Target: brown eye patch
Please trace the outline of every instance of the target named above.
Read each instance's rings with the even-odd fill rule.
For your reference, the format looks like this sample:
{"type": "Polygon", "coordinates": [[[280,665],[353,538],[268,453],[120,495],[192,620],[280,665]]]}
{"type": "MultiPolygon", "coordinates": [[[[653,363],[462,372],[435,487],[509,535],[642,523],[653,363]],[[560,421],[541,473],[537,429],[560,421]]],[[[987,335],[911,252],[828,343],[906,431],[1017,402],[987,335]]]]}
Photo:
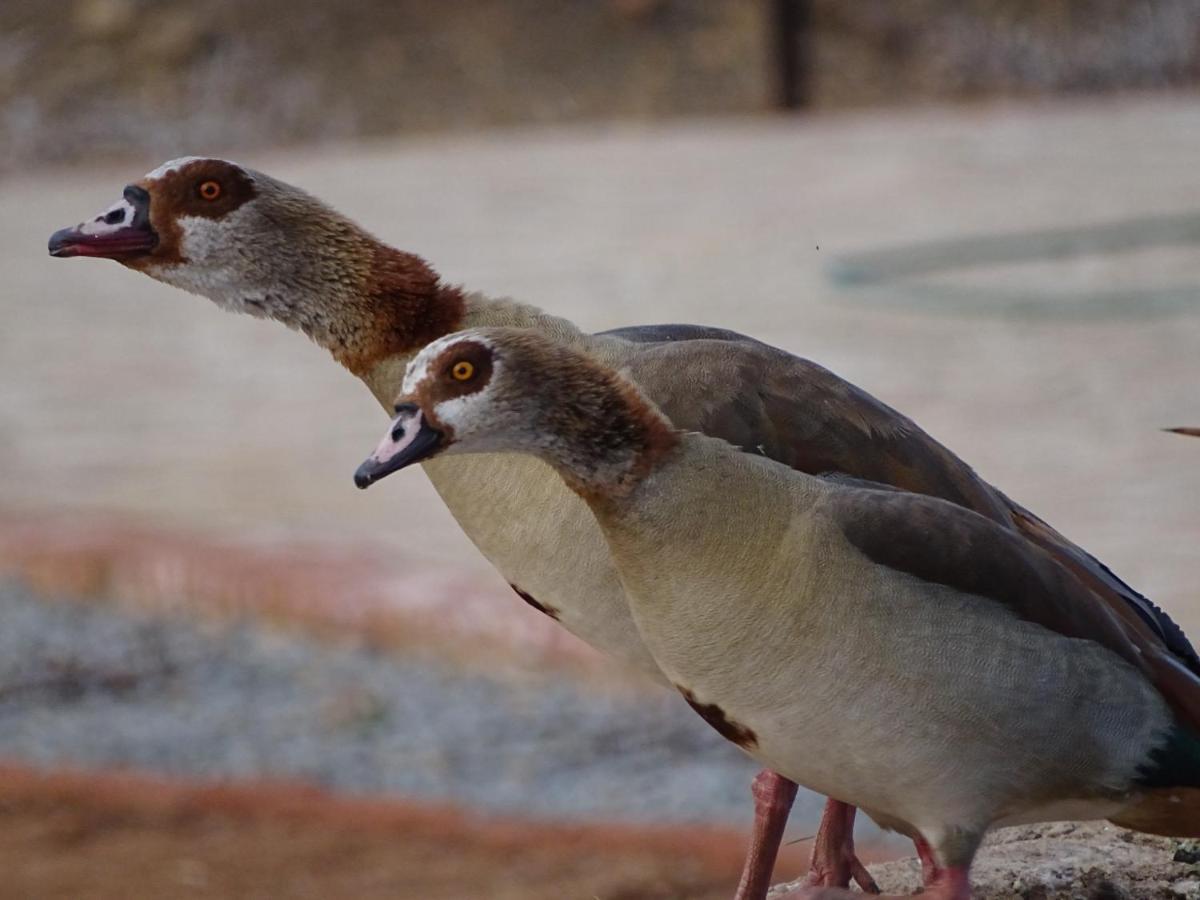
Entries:
{"type": "Polygon", "coordinates": [[[255,197],[257,190],[252,176],[236,164],[216,159],[198,159],[167,173],[159,179],[145,181],[141,184],[151,195],[151,218],[158,230],[163,231],[170,220],[180,216],[192,216],[216,219],[226,215],[255,197]]]}
{"type": "Polygon", "coordinates": [[[492,352],[488,347],[473,341],[465,341],[447,348],[442,354],[435,371],[442,371],[441,386],[437,393],[443,397],[452,397],[461,396],[481,390],[489,381],[493,369],[492,352]]]}

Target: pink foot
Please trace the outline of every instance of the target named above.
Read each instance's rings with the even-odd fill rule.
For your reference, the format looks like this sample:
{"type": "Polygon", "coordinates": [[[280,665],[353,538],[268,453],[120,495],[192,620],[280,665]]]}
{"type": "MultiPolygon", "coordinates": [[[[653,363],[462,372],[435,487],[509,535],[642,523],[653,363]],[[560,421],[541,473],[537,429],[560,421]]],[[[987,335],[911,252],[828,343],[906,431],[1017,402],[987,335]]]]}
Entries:
{"type": "Polygon", "coordinates": [[[796,783],[768,770],[762,770],[752,782],[752,793],[755,804],[755,820],[748,854],[734,900],[764,900],[771,885],[774,867],[787,819],[797,791],[796,783]]]}
{"type": "Polygon", "coordinates": [[[852,880],[866,893],[879,894],[880,888],[855,854],[853,834],[856,811],[855,807],[829,798],[826,804],[823,816],[815,840],[808,874],[804,882],[807,887],[847,888],[852,880]]]}

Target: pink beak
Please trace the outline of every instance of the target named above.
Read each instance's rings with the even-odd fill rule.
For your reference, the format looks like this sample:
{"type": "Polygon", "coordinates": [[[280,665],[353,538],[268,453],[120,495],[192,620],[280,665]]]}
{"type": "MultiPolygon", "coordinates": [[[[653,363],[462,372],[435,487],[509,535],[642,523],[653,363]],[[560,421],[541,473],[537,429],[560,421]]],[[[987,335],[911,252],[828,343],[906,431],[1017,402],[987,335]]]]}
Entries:
{"type": "Polygon", "coordinates": [[[149,222],[150,195],[145,189],[135,185],[126,186],[122,199],[93,219],[55,232],[49,239],[48,249],[51,256],[62,258],[78,256],[123,259],[148,253],[158,244],[158,236],[149,222]]]}
{"type": "Polygon", "coordinates": [[[360,465],[355,474],[355,484],[363,490],[391,473],[433,456],[444,447],[444,435],[428,425],[420,408],[414,403],[403,403],[396,406],[397,415],[391,427],[372,455],[360,465]]]}

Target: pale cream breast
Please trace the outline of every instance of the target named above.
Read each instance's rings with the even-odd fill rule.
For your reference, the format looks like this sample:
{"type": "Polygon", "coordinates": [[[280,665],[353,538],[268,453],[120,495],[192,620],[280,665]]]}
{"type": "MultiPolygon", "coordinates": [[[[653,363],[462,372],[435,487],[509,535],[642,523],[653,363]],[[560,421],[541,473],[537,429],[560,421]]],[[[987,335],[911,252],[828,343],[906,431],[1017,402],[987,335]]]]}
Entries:
{"type": "Polygon", "coordinates": [[[569,631],[615,659],[657,679],[662,678],[635,625],[607,545],[591,511],[549,466],[531,457],[512,454],[476,454],[427,461],[423,467],[444,502],[474,544],[507,581],[549,612],[569,631]]]}
{"type": "MultiPolygon", "coordinates": [[[[425,462],[423,468],[456,521],[478,549],[511,585],[579,638],[622,663],[660,682],[663,677],[644,645],[633,620],[605,539],[588,507],[549,466],[532,457],[509,454],[458,455],[425,462]]],[[[470,294],[466,326],[516,325],[533,328],[564,341],[602,348],[609,361],[617,361],[623,342],[587,337],[567,321],[514,302],[490,300],[470,294]]],[[[366,380],[378,400],[389,410],[404,381],[410,356],[397,355],[380,364],[366,380]]]]}
{"type": "Polygon", "coordinates": [[[749,736],[742,745],[763,763],[806,786],[877,812],[883,819],[931,827],[946,821],[980,829],[997,820],[1035,820],[1049,809],[1111,811],[1171,718],[1165,703],[1145,677],[1110,651],[1018,619],[1003,605],[925,582],[867,561],[822,514],[820,482],[693,435],[687,460],[652,476],[643,496],[602,516],[641,634],[665,674],[733,734],[749,736]],[[723,524],[697,541],[697,511],[705,508],[723,524]]]}

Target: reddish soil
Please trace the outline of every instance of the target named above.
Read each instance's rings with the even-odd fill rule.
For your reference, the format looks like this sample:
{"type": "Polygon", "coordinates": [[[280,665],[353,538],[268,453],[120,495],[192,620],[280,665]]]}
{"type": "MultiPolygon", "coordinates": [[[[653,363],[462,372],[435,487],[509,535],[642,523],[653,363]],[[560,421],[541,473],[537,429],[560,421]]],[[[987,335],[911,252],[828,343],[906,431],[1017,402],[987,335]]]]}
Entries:
{"type": "Polygon", "coordinates": [[[409,898],[427,900],[482,897],[521,900],[580,897],[625,900],[640,898],[726,898],[734,885],[745,836],[715,829],[659,829],[598,825],[549,825],[478,819],[449,808],[416,807],[396,802],[344,798],[294,785],[193,786],[130,774],[39,773],[0,765],[0,897],[123,899],[135,897],[409,898]]]}

